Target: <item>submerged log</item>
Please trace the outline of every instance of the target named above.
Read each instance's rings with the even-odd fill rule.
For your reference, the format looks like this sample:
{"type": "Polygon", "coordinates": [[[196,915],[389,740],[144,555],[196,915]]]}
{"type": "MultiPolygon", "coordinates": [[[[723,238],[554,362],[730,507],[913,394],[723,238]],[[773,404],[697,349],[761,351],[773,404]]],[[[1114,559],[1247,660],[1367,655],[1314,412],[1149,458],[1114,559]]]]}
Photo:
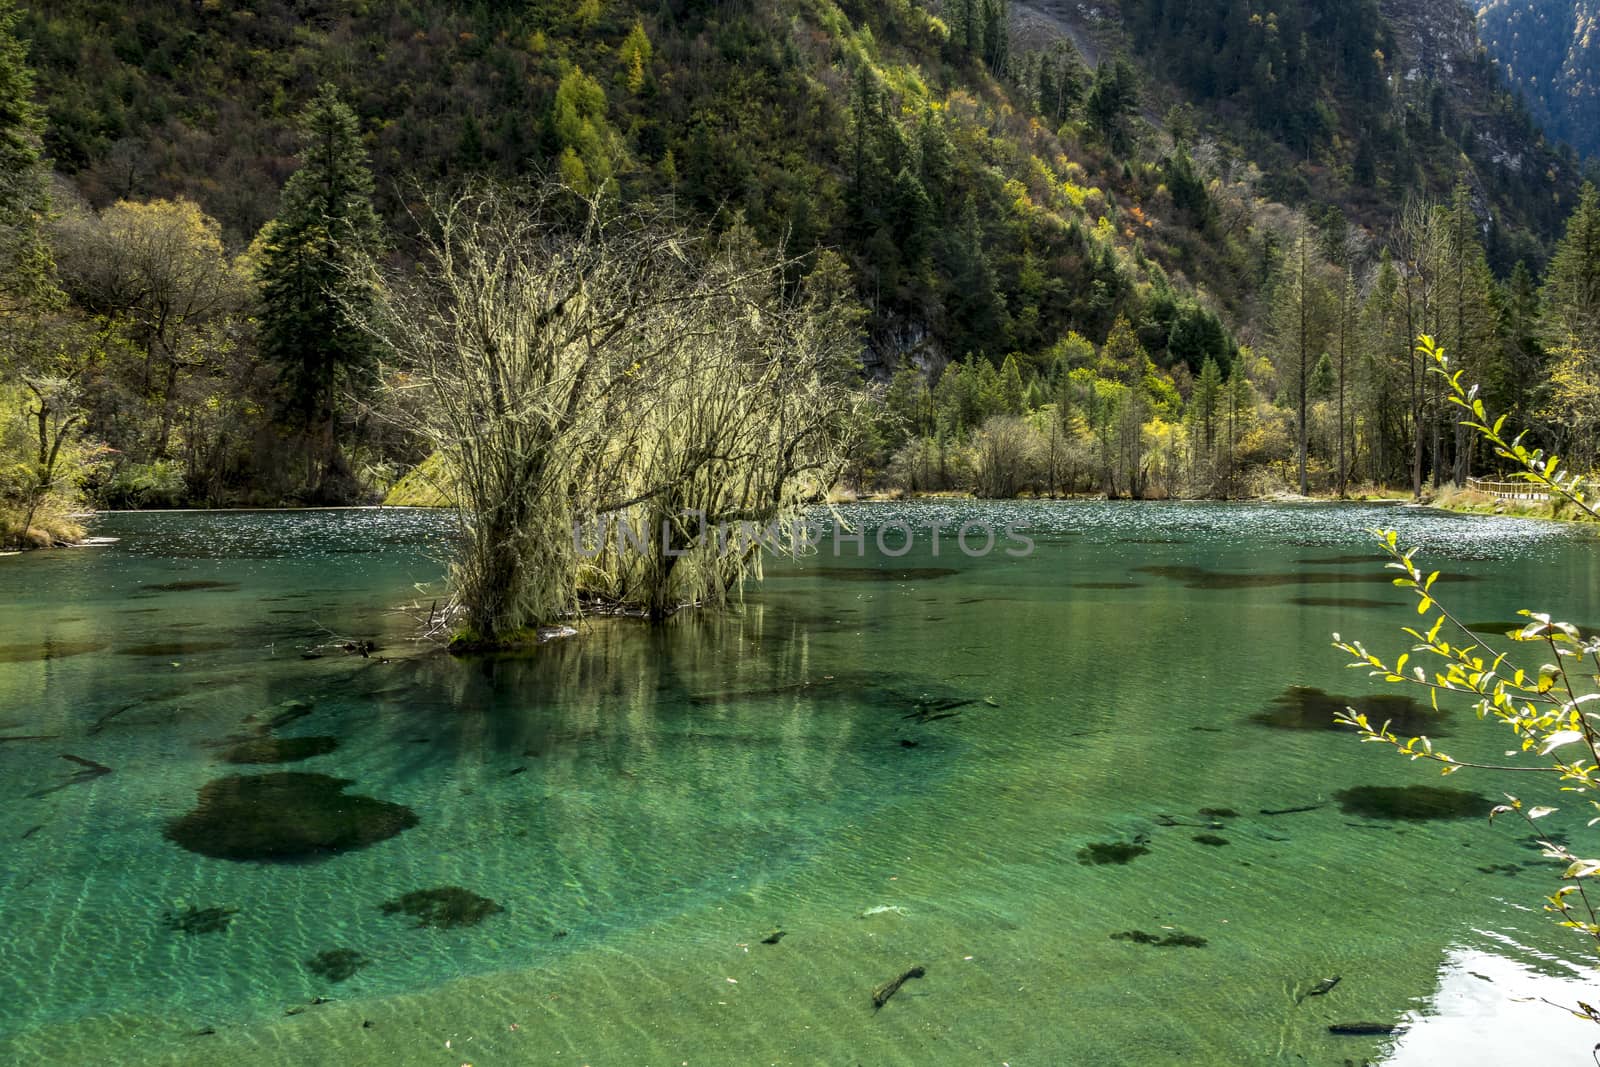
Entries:
{"type": "Polygon", "coordinates": [[[112,768],[94,761],[73,755],[62,753],[61,758],[77,764],[84,768],[57,785],[46,787],[28,794],[29,798],[37,799],[79,783],[87,782],[112,773],[112,768]]]}
{"type": "Polygon", "coordinates": [[[1404,1029],[1404,1025],[1362,1021],[1355,1022],[1332,1024],[1327,1029],[1332,1034],[1350,1036],[1375,1036],[1392,1035],[1404,1029]]]}
{"type": "Polygon", "coordinates": [[[1264,808],[1259,810],[1262,815],[1273,816],[1308,812],[1318,810],[1326,806],[1326,801],[1318,803],[1279,809],[1272,809],[1264,808]]]}
{"type": "Polygon", "coordinates": [[[926,972],[925,966],[917,965],[912,967],[893,979],[880,985],[873,990],[872,997],[875,1011],[881,1008],[890,998],[894,996],[905,982],[911,979],[924,977],[926,972]]]}

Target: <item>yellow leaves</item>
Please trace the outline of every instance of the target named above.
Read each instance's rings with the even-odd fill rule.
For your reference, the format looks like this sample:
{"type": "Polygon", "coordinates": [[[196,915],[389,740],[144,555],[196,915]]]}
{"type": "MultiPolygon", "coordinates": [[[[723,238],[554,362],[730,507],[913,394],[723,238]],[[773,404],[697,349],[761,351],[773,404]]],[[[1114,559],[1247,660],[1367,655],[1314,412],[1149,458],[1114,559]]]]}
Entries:
{"type": "Polygon", "coordinates": [[[1004,183],[1002,193],[1011,202],[1012,210],[1020,217],[1025,218],[1032,214],[1035,207],[1026,187],[1019,180],[1011,179],[1004,183]]]}
{"type": "MultiPolygon", "coordinates": [[[[1576,879],[1592,877],[1600,873],[1600,860],[1580,859],[1571,863],[1562,875],[1562,879],[1576,879]]],[[[1563,897],[1567,890],[1563,889],[1558,895],[1563,897]]]]}

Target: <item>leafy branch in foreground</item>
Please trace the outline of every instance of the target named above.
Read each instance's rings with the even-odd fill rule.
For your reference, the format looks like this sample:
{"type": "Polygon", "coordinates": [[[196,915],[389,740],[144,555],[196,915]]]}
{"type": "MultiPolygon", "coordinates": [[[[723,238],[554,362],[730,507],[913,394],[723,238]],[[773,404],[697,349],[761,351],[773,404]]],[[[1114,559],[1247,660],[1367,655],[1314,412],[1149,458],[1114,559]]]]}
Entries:
{"type": "MultiPolygon", "coordinates": [[[[1588,706],[1600,699],[1600,636],[1584,636],[1576,626],[1537,612],[1519,611],[1529,622],[1506,635],[1511,642],[1535,647],[1550,658],[1533,668],[1513,664],[1510,651],[1496,651],[1440,603],[1433,590],[1440,572],[1425,573],[1414,560],[1416,548],[1402,549],[1395,531],[1372,531],[1390,560],[1386,567],[1402,572],[1393,582],[1416,595],[1418,615],[1436,613],[1428,629],[1403,628],[1416,643],[1392,662],[1335,633],[1334,646],[1356,657],[1349,666],[1366,669],[1386,682],[1426,687],[1436,708],[1440,693],[1472,694],[1479,718],[1495,720],[1514,734],[1519,746],[1505,753],[1509,761],[1527,752],[1544,762],[1494,764],[1456,758],[1436,748],[1427,736],[1403,738],[1386,722],[1375,727],[1366,715],[1349,708],[1335,718],[1359,731],[1363,741],[1391,745],[1402,756],[1439,763],[1445,775],[1465,770],[1555,775],[1560,792],[1591,793],[1600,790],[1600,731],[1588,706]]],[[[1497,454],[1522,466],[1521,478],[1543,485],[1593,518],[1600,518],[1586,496],[1584,477],[1560,471],[1558,457],[1524,447],[1521,436],[1504,438],[1504,415],[1491,421],[1474,387],[1465,388],[1432,338],[1419,337],[1419,351],[1448,382],[1452,401],[1473,416],[1463,423],[1496,447],[1497,454]]],[[[1546,910],[1559,914],[1561,925],[1577,930],[1600,943],[1600,916],[1583,880],[1600,876],[1600,859],[1583,858],[1539,830],[1538,821],[1558,810],[1554,806],[1526,804],[1518,795],[1506,794],[1507,802],[1492,809],[1490,817],[1515,813],[1533,828],[1544,856],[1564,864],[1562,879],[1568,883],[1547,897],[1546,910]]],[[[1583,1003],[1567,1009],[1579,1017],[1600,1023],[1600,1011],[1583,1003]]],[[[1600,814],[1600,802],[1589,802],[1600,814]]]]}

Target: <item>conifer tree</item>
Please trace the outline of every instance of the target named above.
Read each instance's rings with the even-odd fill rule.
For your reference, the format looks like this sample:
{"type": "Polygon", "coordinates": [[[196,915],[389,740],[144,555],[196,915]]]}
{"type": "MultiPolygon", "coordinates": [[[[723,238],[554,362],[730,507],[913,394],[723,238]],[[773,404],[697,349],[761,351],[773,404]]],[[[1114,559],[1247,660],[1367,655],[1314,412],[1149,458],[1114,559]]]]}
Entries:
{"type": "Polygon", "coordinates": [[[1541,413],[1559,435],[1570,435],[1569,442],[1558,442],[1558,447],[1571,453],[1567,462],[1591,463],[1597,455],[1593,439],[1600,426],[1600,192],[1587,183],[1549,267],[1544,294],[1546,339],[1552,357],[1549,396],[1541,413]]]}
{"type": "Polygon", "coordinates": [[[336,434],[340,390],[363,385],[375,360],[372,341],[355,323],[371,297],[354,267],[362,256],[376,249],[382,230],[371,202],[372,180],[355,115],[331,85],[324,85],[301,116],[302,164],[285,185],[280,213],[266,231],[260,271],[262,289],[260,345],[263,356],[281,370],[290,422],[319,438],[309,458],[323,469],[311,473],[319,483],[341,462],[336,434]]]}
{"type": "Polygon", "coordinates": [[[1018,363],[1014,354],[1008,354],[1005,359],[1000,373],[999,390],[999,402],[1001,413],[1011,415],[1020,415],[1024,413],[1025,392],[1018,363]]]}
{"type": "Polygon", "coordinates": [[[1215,443],[1215,421],[1222,400],[1223,384],[1221,372],[1215,360],[1208,357],[1203,365],[1191,398],[1191,411],[1202,438],[1208,457],[1215,443]]]}

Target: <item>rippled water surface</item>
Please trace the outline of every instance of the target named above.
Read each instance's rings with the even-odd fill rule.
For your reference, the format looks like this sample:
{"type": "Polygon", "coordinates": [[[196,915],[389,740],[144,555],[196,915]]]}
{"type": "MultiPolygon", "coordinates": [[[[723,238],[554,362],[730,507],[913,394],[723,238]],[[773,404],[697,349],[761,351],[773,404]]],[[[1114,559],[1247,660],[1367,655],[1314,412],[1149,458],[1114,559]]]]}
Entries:
{"type": "MultiPolygon", "coordinates": [[[[0,961],[0,1062],[70,1064],[1100,1064],[1588,1064],[1593,1030],[1536,1001],[1600,996],[1587,955],[1537,910],[1553,876],[1520,828],[1480,817],[1506,782],[1432,775],[1326,725],[1327,708],[1379,692],[1328,645],[1333,630],[1395,652],[1415,611],[1389,583],[1365,527],[1394,526],[1445,574],[1438,588],[1456,615],[1490,634],[1527,606],[1600,627],[1600,544],[1579,528],[1388,507],[1039,503],[853,506],[842,513],[867,534],[800,562],[773,562],[738,612],[684,616],[658,631],[611,621],[522,655],[455,661],[411,640],[438,596],[449,518],[410,511],[105,515],[94,530],[114,545],[0,559],[0,961]],[[953,531],[969,519],[1002,531],[991,554],[964,555],[953,531]],[[874,989],[916,966],[925,969],[875,1011],[874,989]],[[1329,1032],[1358,1022],[1407,1027],[1395,1036],[1329,1032]],[[1007,555],[1007,523],[1034,542],[1031,555],[1007,555]],[[1481,795],[1396,793],[1417,784],[1481,795]]],[[[1458,754],[1502,758],[1503,740],[1461,706],[1410,710],[1458,754]]],[[[1583,834],[1578,811],[1553,817],[1552,830],[1583,834]]]]}

